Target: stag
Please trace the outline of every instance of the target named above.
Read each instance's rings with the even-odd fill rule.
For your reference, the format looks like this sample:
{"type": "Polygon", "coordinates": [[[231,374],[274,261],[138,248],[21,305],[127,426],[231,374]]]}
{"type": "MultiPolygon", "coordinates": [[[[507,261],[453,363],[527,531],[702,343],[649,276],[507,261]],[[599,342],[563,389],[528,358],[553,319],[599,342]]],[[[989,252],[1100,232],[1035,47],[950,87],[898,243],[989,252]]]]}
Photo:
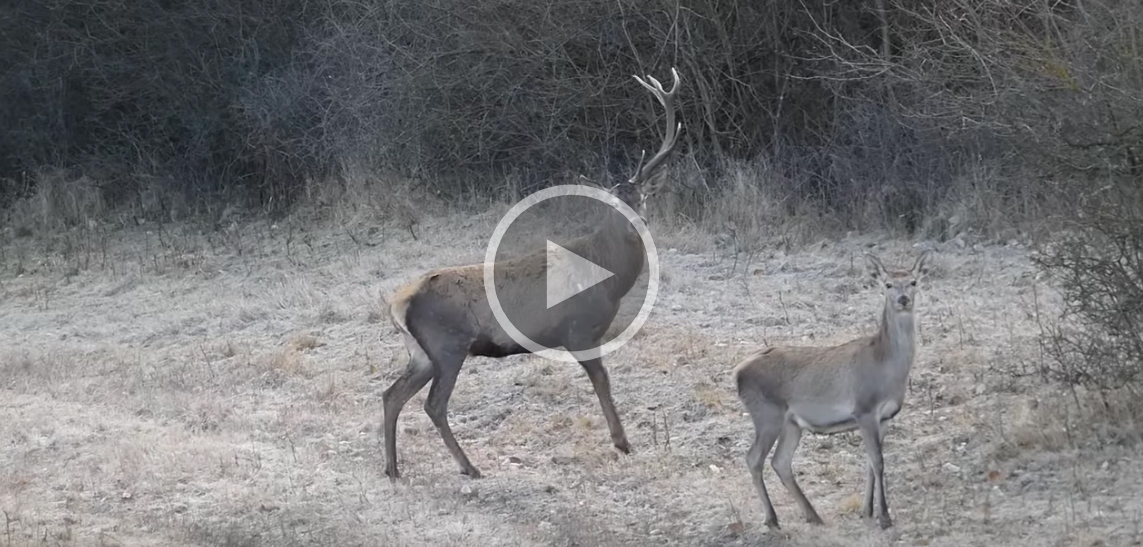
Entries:
{"type": "MultiPolygon", "coordinates": [[[[455,439],[448,420],[448,403],[464,361],[469,355],[496,358],[531,352],[509,336],[496,320],[487,298],[482,263],[433,270],[396,290],[389,300],[391,321],[401,335],[410,357],[406,369],[383,394],[383,431],[386,459],[386,473],[393,481],[399,477],[396,442],[398,416],[407,401],[431,381],[424,409],[462,473],[476,479],[482,476],[455,439]]],[[[590,234],[569,242],[565,248],[612,272],[612,276],[548,312],[512,321],[521,333],[542,346],[577,352],[598,347],[619,309],[621,300],[633,286],[645,265],[645,249],[636,229],[620,214],[610,215],[590,234]]],[[[678,72],[672,69],[673,84],[669,92],[653,77],[634,78],[654,95],[666,111],[666,132],[658,152],[644,163],[642,158],[633,176],[608,190],[613,196],[645,217],[645,201],[660,189],[664,179],[662,165],[675,148],[682,123],[676,123],[674,102],[679,83],[678,72]]],[[[541,250],[520,257],[497,262],[495,287],[499,302],[542,302],[545,293],[547,250],[541,250]]],[[[615,448],[627,454],[631,448],[612,397],[609,376],[599,356],[579,360],[591,382],[600,404],[615,448]]]]}

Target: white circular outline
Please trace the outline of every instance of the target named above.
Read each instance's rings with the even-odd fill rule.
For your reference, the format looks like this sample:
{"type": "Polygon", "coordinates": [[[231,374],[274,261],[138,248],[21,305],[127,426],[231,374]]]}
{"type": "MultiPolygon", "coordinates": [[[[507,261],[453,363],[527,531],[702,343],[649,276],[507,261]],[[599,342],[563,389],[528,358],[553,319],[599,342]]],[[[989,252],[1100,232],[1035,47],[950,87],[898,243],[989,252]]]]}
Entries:
{"type": "Polygon", "coordinates": [[[550,187],[531,194],[511,207],[497,225],[490,239],[483,265],[483,273],[486,296],[497,322],[514,341],[535,354],[550,359],[574,363],[602,357],[620,348],[632,338],[648,319],[657,296],[660,270],[657,250],[648,228],[641,218],[632,208],[612,194],[600,188],[573,184],[550,187]],[[506,315],[496,296],[494,268],[498,247],[511,224],[529,208],[544,200],[564,196],[577,196],[593,198],[619,210],[636,229],[646,251],[649,274],[647,294],[640,309],[633,322],[616,338],[600,346],[584,350],[572,351],[549,348],[534,342],[513,325],[506,315]]]}

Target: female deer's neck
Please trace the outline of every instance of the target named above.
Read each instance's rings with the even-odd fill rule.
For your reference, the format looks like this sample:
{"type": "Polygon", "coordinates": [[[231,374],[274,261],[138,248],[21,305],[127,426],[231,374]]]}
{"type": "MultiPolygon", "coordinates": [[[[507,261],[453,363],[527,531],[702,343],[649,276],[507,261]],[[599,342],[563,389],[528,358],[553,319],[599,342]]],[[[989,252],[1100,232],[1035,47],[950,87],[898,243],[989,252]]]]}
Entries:
{"type": "Polygon", "coordinates": [[[894,361],[904,358],[906,362],[911,363],[915,347],[914,343],[915,337],[914,315],[912,311],[896,311],[891,304],[887,303],[884,309],[880,328],[879,341],[887,356],[892,357],[894,361]]]}

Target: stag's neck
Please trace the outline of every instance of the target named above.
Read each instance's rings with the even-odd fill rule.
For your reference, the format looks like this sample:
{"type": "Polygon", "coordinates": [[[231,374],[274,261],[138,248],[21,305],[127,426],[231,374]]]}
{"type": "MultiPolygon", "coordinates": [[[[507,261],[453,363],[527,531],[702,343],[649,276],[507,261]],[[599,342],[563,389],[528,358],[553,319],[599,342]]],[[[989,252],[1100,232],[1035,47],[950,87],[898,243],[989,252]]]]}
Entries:
{"type": "Polygon", "coordinates": [[[878,342],[881,347],[887,362],[896,368],[902,369],[905,374],[911,368],[915,355],[915,317],[913,311],[896,311],[891,304],[885,304],[878,337],[878,342]]]}
{"type": "Polygon", "coordinates": [[[616,296],[622,296],[630,290],[644,267],[645,250],[640,236],[621,213],[617,211],[611,213],[591,235],[587,236],[582,255],[615,275],[604,282],[616,296]]]}

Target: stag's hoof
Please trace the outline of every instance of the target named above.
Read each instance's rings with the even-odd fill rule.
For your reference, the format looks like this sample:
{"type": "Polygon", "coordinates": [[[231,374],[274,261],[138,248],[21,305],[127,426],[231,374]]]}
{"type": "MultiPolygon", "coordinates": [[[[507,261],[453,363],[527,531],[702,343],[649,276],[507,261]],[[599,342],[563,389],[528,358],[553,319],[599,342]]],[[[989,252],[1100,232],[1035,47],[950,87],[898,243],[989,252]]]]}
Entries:
{"type": "Polygon", "coordinates": [[[391,481],[395,482],[400,478],[400,474],[396,467],[397,466],[390,466],[385,469],[385,474],[391,481]]]}
{"type": "Polygon", "coordinates": [[[884,530],[889,528],[893,525],[891,520],[888,515],[881,515],[878,519],[879,527],[884,530]]]}
{"type": "Polygon", "coordinates": [[[824,523],[820,516],[816,514],[806,515],[805,521],[809,524],[816,525],[823,525],[824,523]]]}
{"type": "Polygon", "coordinates": [[[626,438],[620,440],[613,443],[616,448],[621,452],[625,454],[630,454],[632,450],[630,444],[626,438]]]}
{"type": "Polygon", "coordinates": [[[483,477],[480,471],[474,467],[470,466],[461,470],[461,474],[466,475],[472,479],[480,479],[483,477]]]}

